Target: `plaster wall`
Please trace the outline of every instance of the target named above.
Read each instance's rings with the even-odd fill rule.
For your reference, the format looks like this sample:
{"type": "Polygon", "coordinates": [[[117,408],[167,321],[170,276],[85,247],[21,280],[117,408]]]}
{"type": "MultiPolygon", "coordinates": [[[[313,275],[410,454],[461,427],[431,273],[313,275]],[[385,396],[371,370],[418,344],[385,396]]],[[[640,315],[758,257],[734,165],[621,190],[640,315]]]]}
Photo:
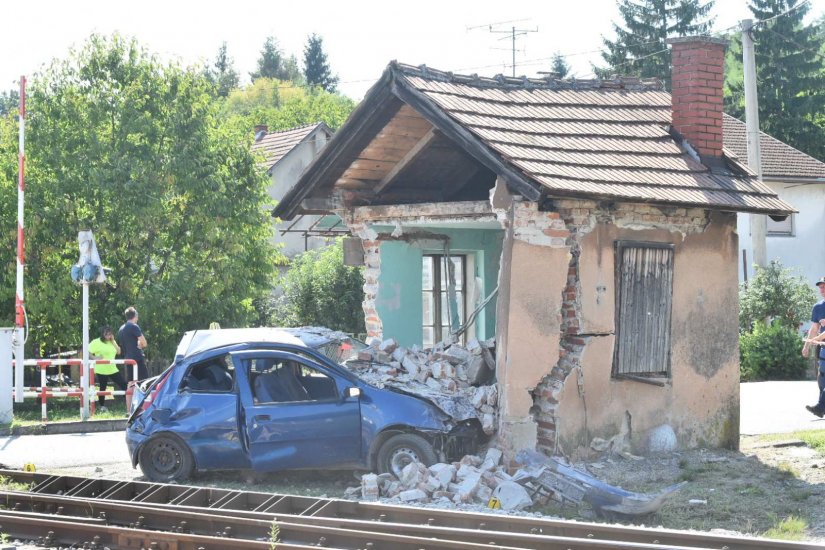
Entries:
{"type": "MultiPolygon", "coordinates": [[[[785,267],[794,268],[812,284],[825,274],[825,241],[822,237],[825,218],[825,183],[805,183],[766,181],[765,183],[775,191],[782,200],[790,204],[798,211],[793,220],[794,230],[792,236],[768,236],[766,240],[767,260],[780,260],[785,267]]],[[[750,216],[746,214],[738,214],[739,249],[738,258],[738,276],[740,282],[744,280],[742,250],[746,251],[747,259],[748,280],[753,278],[753,255],[750,231],[750,216]]]]}
{"type": "Polygon", "coordinates": [[[591,231],[581,238],[579,255],[581,334],[583,345],[579,359],[580,368],[571,369],[558,394],[557,418],[558,442],[564,452],[583,455],[594,436],[609,440],[622,431],[622,423],[629,420],[630,442],[634,451],[644,452],[648,430],[667,423],[675,430],[680,446],[736,447],[738,439],[739,383],[738,344],[738,306],[736,266],[737,240],[734,214],[711,214],[705,221],[705,213],[698,209],[691,221],[671,217],[671,226],[648,219],[649,229],[623,219],[624,228],[614,223],[597,222],[591,231]],[[612,378],[615,309],[614,288],[615,267],[614,246],[615,240],[645,241],[671,243],[675,246],[671,332],[671,376],[660,386],[612,378]]]}
{"type": "MultiPolygon", "coordinates": [[[[421,345],[423,317],[422,300],[422,255],[427,254],[442,254],[444,251],[442,241],[426,240],[418,241],[382,240],[380,244],[380,271],[375,307],[378,316],[381,320],[384,335],[395,338],[402,346],[421,345]]],[[[474,271],[466,277],[479,277],[481,284],[477,293],[481,301],[495,288],[498,277],[502,238],[502,230],[480,229],[449,229],[441,227],[416,226],[415,230],[449,238],[450,254],[464,254],[473,259],[468,268],[474,271]]],[[[495,334],[495,306],[491,303],[485,308],[477,319],[475,337],[479,339],[490,338],[495,334]]],[[[392,231],[392,227],[372,226],[374,230],[380,233],[392,231]]],[[[468,312],[475,308],[468,297],[468,312]]]]}
{"type": "MultiPolygon", "coordinates": [[[[298,180],[304,170],[325,145],[328,139],[326,133],[317,128],[310,136],[297,145],[275,164],[270,171],[271,182],[266,191],[274,201],[280,201],[298,180]]],[[[307,250],[317,249],[329,245],[333,240],[332,238],[312,236],[305,238],[302,233],[287,233],[282,235],[280,231],[289,227],[293,230],[304,230],[308,229],[323,216],[305,215],[298,220],[286,221],[274,224],[272,243],[276,245],[282,245],[281,252],[289,258],[307,250]]]]}

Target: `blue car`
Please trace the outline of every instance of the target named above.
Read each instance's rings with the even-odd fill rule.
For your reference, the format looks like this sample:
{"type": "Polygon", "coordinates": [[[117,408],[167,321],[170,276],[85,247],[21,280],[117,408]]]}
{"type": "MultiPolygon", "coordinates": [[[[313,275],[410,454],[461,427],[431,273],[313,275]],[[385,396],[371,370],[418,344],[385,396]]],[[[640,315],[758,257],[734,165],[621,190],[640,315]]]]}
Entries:
{"type": "Polygon", "coordinates": [[[477,419],[456,420],[428,400],[399,390],[374,388],[340,364],[357,351],[358,342],[292,329],[261,328],[209,330],[187,332],[179,345],[174,363],[162,374],[141,384],[133,399],[133,411],[127,424],[126,438],[133,466],[139,465],[147,479],[164,482],[184,480],[196,471],[250,469],[263,472],[291,469],[362,469],[399,474],[405,465],[415,460],[429,465],[439,461],[451,461],[475,452],[484,435],[477,419]]]}

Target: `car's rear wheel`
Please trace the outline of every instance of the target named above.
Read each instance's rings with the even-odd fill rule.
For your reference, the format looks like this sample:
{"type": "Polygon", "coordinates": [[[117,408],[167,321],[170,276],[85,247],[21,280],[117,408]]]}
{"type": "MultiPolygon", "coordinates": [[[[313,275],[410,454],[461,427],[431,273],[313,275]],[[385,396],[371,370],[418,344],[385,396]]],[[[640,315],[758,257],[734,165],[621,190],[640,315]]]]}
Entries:
{"type": "Polygon", "coordinates": [[[404,433],[395,435],[386,440],[380,448],[377,457],[377,464],[379,473],[391,473],[400,478],[403,468],[412,462],[420,462],[426,466],[430,466],[437,462],[437,455],[432,445],[420,435],[404,433]]]}
{"type": "Polygon", "coordinates": [[[145,476],[152,481],[160,482],[181,481],[187,479],[192,473],[194,469],[194,460],[191,453],[186,444],[175,437],[164,435],[160,435],[152,438],[144,444],[139,453],[138,461],[141,469],[145,476]]]}

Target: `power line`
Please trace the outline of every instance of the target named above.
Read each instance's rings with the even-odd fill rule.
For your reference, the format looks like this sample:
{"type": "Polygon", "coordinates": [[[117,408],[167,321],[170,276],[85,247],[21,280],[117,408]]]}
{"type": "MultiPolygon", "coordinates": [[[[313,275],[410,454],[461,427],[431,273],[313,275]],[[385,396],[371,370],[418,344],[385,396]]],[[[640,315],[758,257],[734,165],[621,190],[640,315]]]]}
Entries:
{"type": "Polygon", "coordinates": [[[800,8],[810,3],[810,0],[803,0],[803,1],[783,12],[762,20],[755,22],[751,28],[752,29],[758,25],[770,22],[783,16],[787,15],[800,8]]]}

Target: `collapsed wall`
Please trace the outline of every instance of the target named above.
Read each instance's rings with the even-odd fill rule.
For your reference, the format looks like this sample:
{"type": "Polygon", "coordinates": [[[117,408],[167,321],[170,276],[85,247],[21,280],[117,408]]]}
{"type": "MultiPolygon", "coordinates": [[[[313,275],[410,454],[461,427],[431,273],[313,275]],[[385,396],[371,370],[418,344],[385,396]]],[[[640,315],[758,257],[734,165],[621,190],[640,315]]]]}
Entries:
{"type": "Polygon", "coordinates": [[[701,209],[666,208],[637,204],[607,204],[584,200],[556,200],[546,211],[533,202],[515,200],[504,222],[512,256],[504,256],[509,274],[499,322],[499,375],[503,389],[502,444],[509,453],[534,446],[548,454],[583,455],[594,438],[628,443],[635,428],[638,442],[651,430],[664,423],[673,428],[681,445],[730,446],[737,419],[734,404],[738,403],[736,339],[736,254],[735,215],[713,214],[701,209]],[[614,376],[616,293],[615,242],[621,241],[671,243],[675,248],[671,366],[669,375],[663,379],[631,381],[614,376]],[[705,326],[715,327],[715,339],[725,344],[712,344],[714,354],[700,353],[686,343],[705,326]],[[535,266],[546,258],[543,269],[553,269],[536,289],[535,266]],[[527,301],[541,300],[553,317],[538,317],[535,304],[524,306],[527,301]],[[524,350],[537,335],[554,346],[537,355],[538,342],[524,350]],[[542,332],[527,326],[543,319],[552,326],[542,332]],[[708,285],[720,291],[712,298],[703,288],[708,285]],[[530,396],[529,410],[525,410],[523,395],[530,396]],[[708,369],[707,361],[719,363],[708,369]]]}

